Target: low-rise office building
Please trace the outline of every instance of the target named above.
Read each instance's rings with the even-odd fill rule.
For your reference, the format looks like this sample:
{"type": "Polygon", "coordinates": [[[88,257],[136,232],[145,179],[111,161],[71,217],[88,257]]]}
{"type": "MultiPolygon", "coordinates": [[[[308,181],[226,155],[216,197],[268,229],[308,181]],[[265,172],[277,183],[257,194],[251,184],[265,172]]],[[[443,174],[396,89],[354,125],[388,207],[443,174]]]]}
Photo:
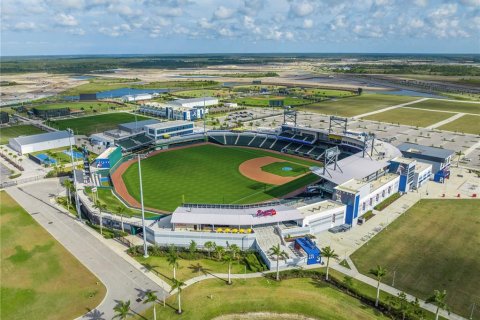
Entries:
{"type": "Polygon", "coordinates": [[[193,122],[186,121],[182,121],[172,121],[149,124],[144,126],[146,134],[153,139],[157,140],[162,139],[167,139],[171,137],[185,135],[194,133],[194,126],[193,122]]]}
{"type": "Polygon", "coordinates": [[[75,137],[67,131],[54,131],[56,132],[51,132],[27,136],[23,136],[15,138],[11,138],[9,141],[9,146],[14,150],[21,154],[30,153],[69,146],[70,143],[75,144],[75,137]]]}

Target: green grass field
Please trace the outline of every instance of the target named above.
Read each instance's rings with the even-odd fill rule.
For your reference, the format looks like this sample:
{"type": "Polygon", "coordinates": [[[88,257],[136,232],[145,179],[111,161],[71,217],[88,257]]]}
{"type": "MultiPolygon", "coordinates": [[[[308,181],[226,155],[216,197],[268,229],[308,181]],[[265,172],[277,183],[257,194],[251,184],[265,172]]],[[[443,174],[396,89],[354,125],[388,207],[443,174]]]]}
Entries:
{"type": "Polygon", "coordinates": [[[257,97],[252,97],[238,98],[233,101],[241,105],[245,105],[259,107],[269,107],[269,100],[283,100],[285,106],[305,105],[311,103],[311,101],[306,99],[289,97],[277,96],[261,96],[257,97]]]}
{"type": "Polygon", "coordinates": [[[308,167],[289,162],[275,162],[262,167],[261,170],[267,172],[272,173],[279,176],[289,177],[293,177],[301,175],[305,173],[310,172],[309,171],[308,167]],[[284,167],[289,167],[293,169],[289,171],[282,170],[284,167]]]}
{"type": "Polygon", "coordinates": [[[297,94],[306,95],[311,95],[317,97],[347,97],[356,95],[357,94],[350,91],[340,90],[317,88],[289,88],[288,90],[293,93],[297,94]]]}
{"type": "MultiPolygon", "coordinates": [[[[198,259],[192,260],[180,259],[178,260],[179,266],[176,270],[176,276],[178,280],[185,281],[188,279],[203,275],[203,272],[197,267],[199,263],[204,270],[204,271],[210,273],[228,273],[228,264],[222,261],[218,261],[204,258],[205,259],[198,259]]],[[[173,276],[173,269],[168,262],[166,256],[151,256],[145,259],[143,256],[135,257],[138,262],[150,269],[154,269],[159,277],[171,284],[173,276]]],[[[252,273],[244,267],[246,266],[238,261],[233,261],[231,272],[234,274],[252,273]]]]}
{"type": "MultiPolygon", "coordinates": [[[[111,113],[92,116],[81,117],[72,119],[62,120],[54,120],[48,121],[48,124],[60,130],[64,130],[70,128],[74,130],[75,134],[83,135],[87,135],[108,130],[115,129],[118,124],[135,121],[135,115],[129,113],[122,112],[118,113],[111,113]]],[[[137,115],[137,121],[151,119],[143,116],[137,115]]]]}
{"type": "Polygon", "coordinates": [[[480,102],[476,103],[458,101],[452,102],[454,101],[429,100],[426,100],[415,104],[409,105],[409,107],[423,109],[429,109],[443,111],[461,112],[468,113],[480,114],[480,102]]]}
{"type": "Polygon", "coordinates": [[[206,96],[207,97],[213,97],[222,98],[229,95],[229,91],[226,89],[200,89],[196,90],[189,90],[172,92],[171,94],[177,97],[182,98],[197,98],[206,96]]]}
{"type": "Polygon", "coordinates": [[[25,136],[42,133],[46,133],[45,132],[38,128],[31,125],[14,125],[16,126],[6,127],[0,128],[0,144],[8,144],[10,138],[13,138],[21,136],[25,136]]]}
{"type": "Polygon", "coordinates": [[[473,134],[480,135],[480,116],[465,115],[461,117],[438,128],[438,129],[452,131],[456,132],[469,133],[473,134]]]}
{"type": "MultiPolygon", "coordinates": [[[[141,217],[141,210],[132,209],[127,207],[114,195],[110,189],[104,188],[97,188],[97,193],[99,201],[107,206],[107,211],[116,215],[119,207],[126,207],[125,212],[122,214],[125,216],[134,216],[141,217]]],[[[145,217],[147,218],[154,217],[158,217],[158,215],[150,212],[145,212],[145,217]]],[[[93,198],[90,187],[85,187],[85,191],[93,201],[93,198]]]]}
{"type": "Polygon", "coordinates": [[[0,201],[1,270],[0,277],[1,291],[0,318],[12,320],[35,319],[73,319],[85,313],[87,309],[93,309],[101,302],[106,293],[106,289],[93,274],[89,271],[62,246],[4,191],[0,191],[0,201]]]}
{"type": "MultiPolygon", "coordinates": [[[[288,317],[284,316],[280,318],[272,314],[260,319],[293,319],[301,315],[319,319],[341,320],[384,319],[388,319],[377,311],[363,304],[358,300],[339,291],[325,284],[308,278],[284,280],[278,282],[262,278],[244,280],[234,279],[233,285],[227,286],[224,281],[217,279],[203,281],[185,289],[182,294],[182,307],[184,312],[180,318],[185,320],[204,319],[212,319],[222,315],[237,314],[241,315],[250,312],[268,312],[284,314],[291,314],[288,317]]],[[[175,313],[177,307],[176,294],[167,300],[167,307],[163,308],[161,303],[156,305],[157,319],[179,319],[179,315],[175,313]]],[[[151,307],[144,316],[148,319],[153,319],[151,307]]],[[[242,319],[247,319],[245,314],[242,319]]],[[[135,319],[143,319],[139,316],[135,319]]]]}
{"type": "MultiPolygon", "coordinates": [[[[224,203],[228,204],[237,203],[242,204],[259,202],[284,195],[314,181],[317,177],[313,174],[302,177],[284,185],[273,187],[247,178],[239,172],[238,167],[244,161],[258,157],[269,156],[275,157],[302,165],[320,165],[316,162],[310,161],[273,153],[263,150],[257,150],[235,147],[222,147],[209,144],[165,152],[142,161],[143,185],[145,206],[163,210],[172,211],[182,203],[182,198],[191,203],[224,203]]],[[[128,168],[123,176],[128,191],[134,198],[139,199],[138,165],[137,162],[128,168]]]]}
{"type": "MultiPolygon", "coordinates": [[[[422,200],[401,216],[386,229],[376,236],[352,255],[352,259],[360,272],[367,274],[369,269],[374,267],[378,264],[386,267],[389,271],[383,282],[391,285],[394,270],[396,269],[395,286],[425,300],[435,289],[442,290],[447,289],[447,302],[453,311],[468,318],[473,302],[480,303],[480,296],[478,288],[480,281],[480,232],[480,202],[476,200],[464,200],[422,200]]],[[[480,317],[480,309],[477,309],[474,318],[480,317]]]]}
{"type": "Polygon", "coordinates": [[[426,127],[446,119],[450,118],[453,114],[447,113],[416,109],[404,108],[399,108],[391,110],[371,115],[362,119],[384,122],[389,123],[397,123],[405,125],[415,126],[422,127],[426,127]]]}
{"type": "Polygon", "coordinates": [[[376,94],[363,94],[359,96],[350,97],[339,99],[335,101],[331,100],[300,107],[300,109],[305,111],[314,112],[332,115],[337,115],[349,117],[382,109],[386,107],[397,105],[418,99],[418,97],[400,96],[376,94]]]}
{"type": "Polygon", "coordinates": [[[43,110],[65,108],[65,107],[69,108],[73,111],[85,111],[86,113],[101,112],[105,112],[111,109],[119,109],[123,108],[119,105],[114,103],[100,102],[64,102],[60,103],[56,103],[44,104],[33,107],[39,110],[43,110]]]}

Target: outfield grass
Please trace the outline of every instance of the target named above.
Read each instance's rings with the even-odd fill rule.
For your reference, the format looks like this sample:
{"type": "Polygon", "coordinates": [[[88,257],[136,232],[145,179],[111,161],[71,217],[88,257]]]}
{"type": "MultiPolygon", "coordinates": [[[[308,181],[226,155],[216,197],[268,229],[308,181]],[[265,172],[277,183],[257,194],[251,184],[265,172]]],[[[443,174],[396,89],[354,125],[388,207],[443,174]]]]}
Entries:
{"type": "Polygon", "coordinates": [[[281,96],[261,96],[257,97],[252,97],[238,98],[233,101],[241,105],[245,105],[259,107],[269,107],[269,100],[283,100],[285,106],[305,105],[311,103],[311,100],[304,99],[300,98],[285,97],[281,96]]]}
{"type": "Polygon", "coordinates": [[[453,114],[447,113],[416,109],[404,108],[397,108],[395,109],[371,115],[362,119],[369,120],[378,121],[388,123],[397,123],[405,125],[415,126],[422,127],[426,127],[449,118],[453,116],[453,114]]]}
{"type": "Polygon", "coordinates": [[[305,173],[310,172],[309,171],[308,167],[289,162],[276,162],[272,163],[262,167],[262,171],[268,172],[279,176],[289,177],[293,177],[301,175],[305,173]],[[281,170],[285,167],[289,167],[293,169],[289,171],[287,171],[281,170]]]}
{"type": "Polygon", "coordinates": [[[40,110],[44,110],[64,108],[68,108],[74,111],[78,111],[81,110],[87,113],[100,112],[105,112],[111,109],[116,109],[122,107],[119,105],[114,103],[100,102],[63,102],[61,103],[54,103],[38,105],[34,106],[34,108],[40,110]]]}
{"type": "Polygon", "coordinates": [[[480,116],[465,115],[461,117],[438,128],[438,129],[452,131],[456,132],[469,133],[473,134],[480,135],[480,116]]]}
{"type": "MultiPolygon", "coordinates": [[[[185,289],[182,294],[182,308],[184,312],[180,318],[185,320],[194,319],[212,319],[221,315],[236,314],[243,314],[249,312],[269,312],[292,315],[288,318],[294,319],[296,315],[302,315],[320,319],[344,320],[357,319],[388,319],[377,311],[363,304],[358,300],[339,291],[325,284],[308,278],[284,280],[280,282],[269,280],[265,278],[242,280],[234,278],[232,286],[225,285],[224,281],[216,279],[203,281],[185,289]]],[[[176,294],[167,300],[168,307],[163,308],[161,304],[157,305],[157,319],[179,319],[179,315],[175,313],[177,307],[176,294]]],[[[149,309],[145,315],[146,319],[152,319],[152,309],[149,309]]],[[[271,319],[277,318],[272,314],[271,319]]]]}
{"type": "Polygon", "coordinates": [[[34,126],[30,125],[14,125],[16,126],[4,127],[0,128],[0,144],[8,144],[10,138],[15,138],[21,136],[25,136],[37,134],[41,133],[45,133],[45,132],[38,128],[34,126]]]}
{"type": "Polygon", "coordinates": [[[335,101],[331,100],[300,107],[302,110],[307,111],[333,115],[337,115],[349,117],[358,115],[382,109],[386,107],[392,106],[412,101],[418,99],[418,97],[388,95],[376,94],[363,94],[359,96],[350,97],[339,99],[335,101]]]}
{"type": "MultiPolygon", "coordinates": [[[[141,161],[142,165],[144,198],[145,206],[168,211],[172,211],[181,204],[184,198],[185,202],[196,203],[253,203],[267,200],[286,194],[312,182],[313,177],[309,175],[302,177],[284,185],[274,187],[247,178],[240,173],[238,169],[240,164],[247,160],[259,157],[270,156],[278,158],[302,165],[318,165],[317,162],[299,159],[262,150],[233,147],[222,147],[209,144],[165,152],[141,161]]],[[[139,199],[138,165],[137,162],[128,168],[123,176],[128,191],[134,198],[139,199]]]]}
{"type": "MultiPolygon", "coordinates": [[[[52,120],[48,121],[48,124],[60,130],[64,130],[70,128],[74,130],[75,134],[80,135],[87,135],[108,130],[115,129],[118,124],[135,121],[135,115],[124,112],[120,112],[118,113],[112,113],[90,116],[76,118],[64,120],[52,120]]],[[[151,119],[143,116],[137,115],[137,121],[151,119]]]]}
{"type": "Polygon", "coordinates": [[[476,103],[457,101],[445,101],[429,99],[429,100],[424,101],[410,105],[408,107],[423,109],[429,109],[443,111],[461,112],[468,113],[480,114],[480,102],[476,103]]]}
{"type": "MultiPolygon", "coordinates": [[[[435,289],[442,290],[447,289],[447,302],[453,312],[468,317],[473,302],[480,303],[480,297],[478,286],[480,279],[480,230],[480,209],[478,200],[456,200],[422,200],[397,219],[391,225],[359,249],[352,255],[352,259],[360,272],[367,274],[369,270],[379,264],[390,270],[382,282],[391,284],[394,270],[396,287],[423,299],[431,295],[435,289]]],[[[480,317],[480,309],[477,309],[474,318],[480,317]]]]}
{"type": "Polygon", "coordinates": [[[0,201],[1,271],[0,275],[1,291],[1,299],[0,318],[12,320],[19,319],[73,319],[96,307],[106,294],[106,289],[95,276],[91,273],[62,246],[4,191],[0,191],[0,201]]]}

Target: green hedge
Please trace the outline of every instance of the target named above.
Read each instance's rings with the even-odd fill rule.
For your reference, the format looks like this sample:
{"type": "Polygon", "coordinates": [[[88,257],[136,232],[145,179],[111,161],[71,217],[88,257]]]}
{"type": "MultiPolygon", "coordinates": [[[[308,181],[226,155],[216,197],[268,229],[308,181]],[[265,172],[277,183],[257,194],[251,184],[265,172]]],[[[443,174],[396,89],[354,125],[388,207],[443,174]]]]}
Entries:
{"type": "Polygon", "coordinates": [[[380,211],[384,210],[387,207],[391,204],[396,200],[401,197],[400,193],[395,193],[380,203],[375,206],[374,209],[380,211]]]}
{"type": "Polygon", "coordinates": [[[258,256],[254,253],[248,253],[245,257],[244,259],[248,269],[254,272],[261,272],[267,270],[266,266],[258,256]]]}

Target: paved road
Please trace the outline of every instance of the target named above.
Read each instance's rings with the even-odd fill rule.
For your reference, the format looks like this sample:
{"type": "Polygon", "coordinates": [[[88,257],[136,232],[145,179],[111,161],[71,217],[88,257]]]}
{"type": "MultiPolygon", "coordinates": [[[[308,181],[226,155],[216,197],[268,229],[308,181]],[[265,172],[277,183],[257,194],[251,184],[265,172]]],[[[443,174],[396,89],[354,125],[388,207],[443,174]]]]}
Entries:
{"type": "Polygon", "coordinates": [[[95,309],[85,314],[81,319],[111,319],[114,315],[113,308],[119,300],[131,300],[132,309],[136,312],[144,311],[148,305],[135,300],[142,297],[145,290],[149,289],[157,291],[160,297],[164,294],[162,288],[109,248],[102,242],[86,230],[76,221],[59,210],[48,201],[50,195],[58,192],[56,180],[43,181],[19,187],[7,188],[7,192],[31,214],[33,218],[37,221],[103,282],[107,288],[107,295],[100,305],[95,309]]]}

